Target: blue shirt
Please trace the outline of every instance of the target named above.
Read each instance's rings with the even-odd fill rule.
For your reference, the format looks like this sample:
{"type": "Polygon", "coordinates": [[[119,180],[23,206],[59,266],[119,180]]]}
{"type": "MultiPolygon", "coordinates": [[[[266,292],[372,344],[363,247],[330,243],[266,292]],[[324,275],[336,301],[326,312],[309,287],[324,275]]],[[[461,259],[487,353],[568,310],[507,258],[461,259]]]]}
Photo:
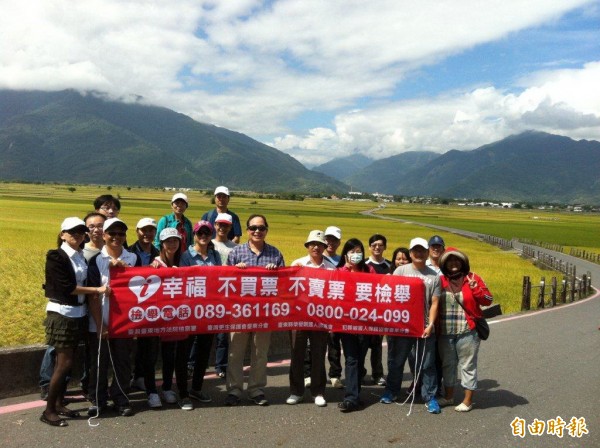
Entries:
{"type": "MultiPolygon", "coordinates": [[[[228,234],[228,239],[233,240],[236,236],[240,237],[242,234],[241,222],[237,214],[228,209],[227,213],[232,217],[232,226],[228,234]]],[[[208,212],[207,212],[202,215],[201,219],[209,221],[214,227],[218,212],[214,209],[208,212]]],[[[217,237],[216,236],[216,228],[213,232],[213,238],[217,237]]]]}
{"type": "Polygon", "coordinates": [[[144,251],[141,247],[139,241],[136,241],[133,245],[126,249],[130,252],[134,253],[138,256],[141,262],[141,266],[148,266],[154,259],[154,258],[159,256],[160,254],[159,250],[152,245],[150,247],[150,253],[144,251]]]}
{"type": "Polygon", "coordinates": [[[244,263],[249,266],[265,266],[272,263],[279,267],[284,267],[285,265],[283,256],[279,250],[273,246],[265,243],[262,251],[257,256],[250,248],[249,243],[236,246],[230,253],[227,260],[228,266],[233,266],[243,262],[244,263]]]}
{"type": "Polygon", "coordinates": [[[179,267],[192,266],[221,266],[221,261],[219,255],[215,250],[209,249],[207,253],[207,257],[208,258],[204,259],[201,254],[196,251],[193,245],[190,245],[187,251],[182,254],[181,257],[179,267]]]}

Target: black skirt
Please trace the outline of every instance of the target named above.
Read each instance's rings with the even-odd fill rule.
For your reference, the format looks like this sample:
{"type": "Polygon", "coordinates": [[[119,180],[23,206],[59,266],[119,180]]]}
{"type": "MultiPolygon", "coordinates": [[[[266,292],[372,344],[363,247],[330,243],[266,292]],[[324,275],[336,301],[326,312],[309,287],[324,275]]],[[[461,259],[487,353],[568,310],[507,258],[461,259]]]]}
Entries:
{"type": "Polygon", "coordinates": [[[46,337],[46,343],[50,346],[60,349],[72,348],[76,348],[84,336],[88,322],[87,316],[78,318],[67,317],[56,312],[48,311],[47,316],[44,322],[46,337]]]}

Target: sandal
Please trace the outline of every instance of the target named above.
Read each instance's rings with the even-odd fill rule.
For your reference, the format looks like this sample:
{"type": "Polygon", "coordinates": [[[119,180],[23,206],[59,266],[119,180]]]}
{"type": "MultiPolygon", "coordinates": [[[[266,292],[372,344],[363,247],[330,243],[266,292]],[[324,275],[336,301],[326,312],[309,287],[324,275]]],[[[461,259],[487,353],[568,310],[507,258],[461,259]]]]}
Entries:
{"type": "Polygon", "coordinates": [[[71,410],[66,408],[62,408],[64,409],[57,411],[57,414],[64,417],[73,418],[78,418],[80,417],[80,413],[77,411],[71,410]]]}
{"type": "Polygon", "coordinates": [[[67,421],[61,418],[57,420],[51,420],[46,416],[45,411],[44,411],[40,417],[40,421],[41,421],[51,426],[61,427],[65,427],[69,425],[68,424],[67,421]]]}

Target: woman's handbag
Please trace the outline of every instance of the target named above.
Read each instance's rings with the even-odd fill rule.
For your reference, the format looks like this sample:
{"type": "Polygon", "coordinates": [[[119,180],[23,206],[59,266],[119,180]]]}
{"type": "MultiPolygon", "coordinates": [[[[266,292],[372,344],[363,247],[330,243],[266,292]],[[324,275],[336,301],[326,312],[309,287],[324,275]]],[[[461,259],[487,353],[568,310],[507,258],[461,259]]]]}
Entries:
{"type": "Polygon", "coordinates": [[[485,318],[481,317],[482,318],[474,318],[475,322],[476,330],[480,339],[483,340],[487,340],[488,338],[490,333],[490,329],[488,324],[485,318]]]}
{"type": "Polygon", "coordinates": [[[470,316],[474,320],[475,324],[475,328],[480,339],[483,340],[487,340],[490,333],[490,329],[488,323],[484,317],[475,317],[470,314],[465,308],[461,302],[456,298],[456,294],[453,293],[453,297],[458,304],[463,308],[464,312],[470,316]]]}

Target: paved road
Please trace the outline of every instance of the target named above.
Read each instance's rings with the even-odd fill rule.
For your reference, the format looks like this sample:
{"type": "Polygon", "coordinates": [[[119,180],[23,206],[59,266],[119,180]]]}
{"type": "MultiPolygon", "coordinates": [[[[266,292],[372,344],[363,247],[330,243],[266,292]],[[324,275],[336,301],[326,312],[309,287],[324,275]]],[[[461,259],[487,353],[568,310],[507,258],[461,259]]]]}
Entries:
{"type": "MultiPolygon", "coordinates": [[[[326,394],[329,406],[319,409],[309,401],[293,407],[283,403],[289,392],[287,377],[288,367],[285,363],[269,368],[269,384],[266,391],[272,405],[264,408],[248,404],[235,408],[223,407],[225,393],[222,380],[211,378],[206,381],[206,389],[215,399],[214,403],[187,412],[174,408],[152,411],[147,410],[142,393],[132,395],[137,415],[128,418],[107,416],[98,420],[99,426],[90,428],[86,419],[73,420],[68,428],[52,428],[38,421],[42,402],[29,403],[34,408],[17,410],[36,398],[32,396],[4,400],[0,409],[0,447],[97,447],[210,446],[214,447],[295,446],[357,447],[374,446],[478,447],[485,446],[600,446],[600,430],[598,397],[600,393],[600,334],[599,330],[600,296],[548,310],[492,321],[490,340],[482,343],[479,362],[480,380],[474,411],[462,415],[446,407],[440,416],[427,414],[422,403],[416,403],[410,416],[408,406],[378,404],[381,387],[368,386],[362,391],[367,408],[351,414],[340,414],[335,405],[343,396],[339,390],[328,388],[326,394]],[[548,420],[558,416],[567,422],[573,417],[585,419],[589,433],[581,439],[548,435],[518,439],[512,436],[510,423],[517,416],[530,423],[535,419],[548,420]]],[[[86,402],[74,407],[85,410],[86,402]]],[[[404,387],[410,380],[405,373],[404,387]]]]}

